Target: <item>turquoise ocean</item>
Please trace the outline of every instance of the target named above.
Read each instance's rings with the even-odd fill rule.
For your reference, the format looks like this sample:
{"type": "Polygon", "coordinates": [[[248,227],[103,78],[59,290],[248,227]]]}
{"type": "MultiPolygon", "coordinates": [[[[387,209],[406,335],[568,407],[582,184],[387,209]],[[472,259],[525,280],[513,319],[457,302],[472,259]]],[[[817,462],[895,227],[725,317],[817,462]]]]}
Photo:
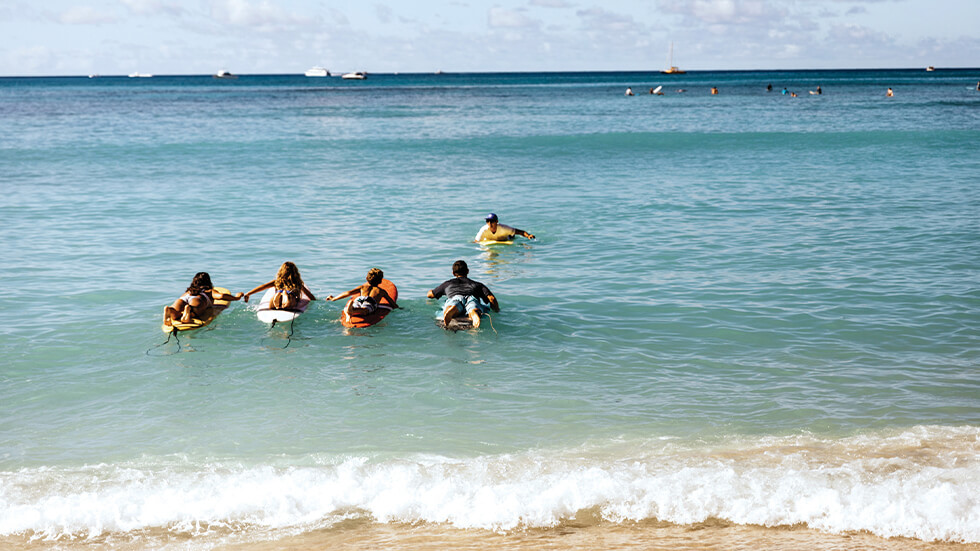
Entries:
{"type": "Polygon", "coordinates": [[[373,74],[363,81],[283,75],[118,77],[0,78],[0,282],[0,546],[7,548],[206,549],[347,548],[565,548],[976,549],[980,544],[980,217],[980,69],[739,72],[645,73],[373,74]],[[352,289],[373,266],[398,286],[401,309],[367,329],[344,329],[338,321],[343,302],[315,302],[296,322],[269,327],[256,319],[254,303],[235,302],[206,329],[169,336],[160,329],[162,308],[183,293],[196,271],[208,271],[216,285],[243,292],[271,279],[283,261],[294,261],[318,298],[352,289]],[[441,303],[424,298],[459,258],[496,294],[502,307],[478,331],[446,332],[434,324],[441,303]],[[470,242],[489,211],[538,238],[489,249],[470,242]]]}

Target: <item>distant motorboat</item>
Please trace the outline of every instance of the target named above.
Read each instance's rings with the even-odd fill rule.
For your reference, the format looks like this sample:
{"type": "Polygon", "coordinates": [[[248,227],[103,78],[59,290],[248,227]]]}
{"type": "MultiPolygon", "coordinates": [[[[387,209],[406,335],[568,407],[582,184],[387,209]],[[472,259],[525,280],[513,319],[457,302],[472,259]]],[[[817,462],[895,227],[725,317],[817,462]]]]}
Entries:
{"type": "Polygon", "coordinates": [[[669,52],[667,69],[660,71],[663,74],[686,74],[686,71],[682,70],[676,66],[673,66],[672,62],[673,46],[673,42],[671,42],[669,52]]]}
{"type": "Polygon", "coordinates": [[[931,72],[935,71],[935,67],[933,66],[928,66],[926,69],[927,72],[931,72]]]}
{"type": "Polygon", "coordinates": [[[367,72],[352,72],[350,73],[346,73],[342,75],[342,79],[347,79],[362,80],[367,78],[367,72]]]}
{"type": "Polygon", "coordinates": [[[215,78],[222,79],[237,79],[238,77],[226,70],[222,70],[212,76],[215,78]]]}
{"type": "Polygon", "coordinates": [[[128,75],[131,78],[149,78],[154,76],[152,74],[144,73],[134,72],[128,75]]]}
{"type": "Polygon", "coordinates": [[[327,77],[331,76],[329,71],[323,67],[315,66],[305,71],[305,76],[310,77],[327,77]]]}

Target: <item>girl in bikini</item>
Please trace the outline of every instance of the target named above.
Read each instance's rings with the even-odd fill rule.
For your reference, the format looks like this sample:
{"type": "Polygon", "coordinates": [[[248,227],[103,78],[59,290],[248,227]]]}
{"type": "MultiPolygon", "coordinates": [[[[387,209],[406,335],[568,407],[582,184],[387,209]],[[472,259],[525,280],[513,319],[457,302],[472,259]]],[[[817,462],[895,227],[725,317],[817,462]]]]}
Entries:
{"type": "Polygon", "coordinates": [[[308,296],[310,301],[316,300],[311,290],[305,285],[295,264],[287,261],[282,264],[275,279],[257,287],[244,294],[245,303],[251,295],[274,286],[276,292],[270,303],[270,309],[290,309],[296,307],[304,293],[308,296]]]}
{"type": "Polygon", "coordinates": [[[165,307],[163,323],[168,326],[175,320],[188,324],[193,319],[205,319],[210,315],[215,300],[238,300],[244,296],[241,292],[234,295],[222,293],[214,290],[209,274],[205,272],[198,272],[183,295],[170,306],[165,307]]]}
{"type": "Polygon", "coordinates": [[[324,300],[336,301],[356,294],[360,295],[346,308],[348,315],[368,315],[374,313],[378,308],[382,298],[386,299],[392,309],[399,307],[384,289],[378,286],[383,278],[383,272],[377,268],[373,268],[368,271],[366,278],[367,283],[336,296],[330,295],[324,300]]]}

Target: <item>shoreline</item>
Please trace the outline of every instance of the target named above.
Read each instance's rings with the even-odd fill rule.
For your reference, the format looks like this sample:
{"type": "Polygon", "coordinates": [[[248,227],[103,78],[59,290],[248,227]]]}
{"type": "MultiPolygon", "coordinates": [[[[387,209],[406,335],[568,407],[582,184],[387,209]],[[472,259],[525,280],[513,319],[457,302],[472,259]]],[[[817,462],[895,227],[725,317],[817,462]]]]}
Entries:
{"type": "Polygon", "coordinates": [[[43,551],[57,549],[112,549],[116,551],[134,551],[147,548],[196,550],[205,549],[232,551],[268,551],[300,549],[403,550],[444,548],[448,549],[549,550],[641,549],[652,551],[667,551],[681,549],[753,550],[760,549],[777,550],[823,549],[839,551],[963,551],[980,549],[980,544],[949,541],[926,541],[902,537],[884,538],[864,531],[829,533],[798,525],[768,527],[757,525],[741,525],[718,519],[683,525],[651,520],[627,523],[600,522],[586,513],[552,528],[537,528],[499,532],[471,529],[460,529],[438,524],[378,523],[355,519],[341,522],[331,527],[298,532],[261,530],[237,532],[219,529],[197,536],[170,533],[161,529],[120,534],[113,533],[86,540],[31,541],[28,536],[0,537],[0,546],[11,551],[43,551]]]}

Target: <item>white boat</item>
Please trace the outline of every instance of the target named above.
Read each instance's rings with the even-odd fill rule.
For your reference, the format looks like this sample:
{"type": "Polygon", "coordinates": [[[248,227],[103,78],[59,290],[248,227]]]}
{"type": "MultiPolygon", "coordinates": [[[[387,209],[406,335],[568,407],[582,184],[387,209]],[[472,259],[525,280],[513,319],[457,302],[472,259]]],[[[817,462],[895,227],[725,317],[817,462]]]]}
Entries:
{"type": "Polygon", "coordinates": [[[367,73],[363,72],[352,72],[350,73],[346,73],[342,75],[342,79],[349,79],[362,80],[367,78],[367,73]]]}
{"type": "Polygon", "coordinates": [[[149,78],[153,76],[152,74],[144,73],[134,72],[128,75],[131,78],[149,78]]]}
{"type": "Polygon", "coordinates": [[[331,76],[329,71],[323,67],[315,66],[305,71],[305,76],[310,77],[326,77],[331,76]]]}
{"type": "Polygon", "coordinates": [[[212,76],[221,79],[237,79],[238,77],[226,70],[222,70],[212,76]]]}
{"type": "Polygon", "coordinates": [[[928,66],[926,69],[927,72],[931,72],[935,71],[935,67],[933,66],[928,66]]]}
{"type": "Polygon", "coordinates": [[[672,61],[673,46],[673,42],[671,42],[669,52],[667,69],[660,71],[663,74],[686,74],[686,71],[681,70],[677,66],[673,66],[672,61]]]}

